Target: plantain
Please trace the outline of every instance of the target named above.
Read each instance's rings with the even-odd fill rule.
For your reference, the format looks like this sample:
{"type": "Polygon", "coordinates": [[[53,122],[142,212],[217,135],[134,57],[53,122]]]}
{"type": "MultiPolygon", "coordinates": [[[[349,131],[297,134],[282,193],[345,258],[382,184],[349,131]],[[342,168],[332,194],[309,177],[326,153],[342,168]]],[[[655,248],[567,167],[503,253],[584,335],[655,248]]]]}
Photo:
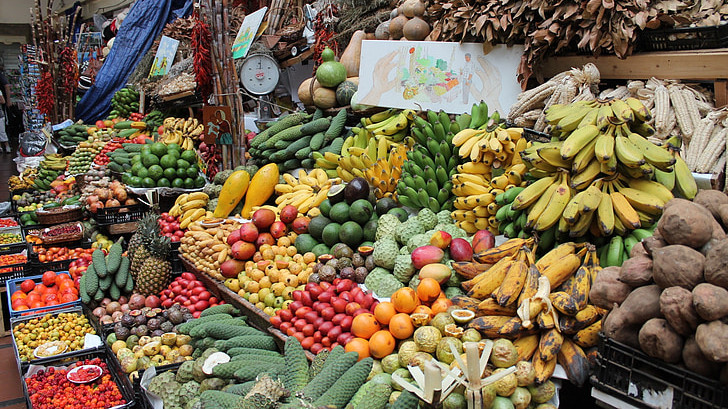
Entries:
{"type": "Polygon", "coordinates": [[[588,348],[596,346],[598,343],[599,338],[599,334],[602,328],[602,320],[598,320],[598,321],[587,327],[577,332],[572,338],[573,342],[579,346],[583,348],[588,348]]]}
{"type": "MultiPolygon", "coordinates": [[[[475,311],[479,308],[480,300],[462,295],[457,295],[449,299],[452,301],[453,305],[461,309],[466,309],[471,311],[475,311]]],[[[496,314],[481,314],[484,315],[498,315],[496,314]]]]}
{"type": "Polygon", "coordinates": [[[549,298],[555,309],[563,314],[575,316],[579,310],[576,302],[568,293],[564,292],[557,292],[549,294],[549,298]]]}
{"type": "Polygon", "coordinates": [[[542,332],[539,342],[539,351],[540,359],[547,362],[557,357],[558,352],[562,345],[564,338],[562,334],[555,328],[542,332]]]}
{"type": "Polygon", "coordinates": [[[569,277],[574,274],[581,264],[581,258],[579,255],[571,253],[559,259],[541,271],[542,276],[547,277],[552,288],[556,288],[564,282],[569,277]]]}
{"type": "Polygon", "coordinates": [[[552,314],[548,313],[546,310],[542,310],[536,317],[536,322],[539,328],[544,329],[548,329],[555,328],[556,324],[552,314]]]}
{"type": "Polygon", "coordinates": [[[467,327],[476,329],[486,338],[495,338],[499,336],[499,330],[513,317],[503,316],[483,316],[474,318],[467,327]]]}
{"type": "Polygon", "coordinates": [[[524,250],[521,250],[517,261],[512,264],[508,270],[500,286],[493,292],[493,296],[500,306],[508,306],[516,303],[522,290],[528,275],[528,268],[524,260],[525,256],[524,250]]]}
{"type": "Polygon", "coordinates": [[[459,262],[453,262],[452,265],[453,270],[459,275],[469,280],[474,278],[478,275],[488,270],[491,266],[488,264],[484,264],[473,262],[468,262],[463,261],[459,262]]]}
{"type": "Polygon", "coordinates": [[[587,306],[588,302],[588,296],[590,289],[590,276],[591,274],[588,266],[585,263],[580,266],[572,277],[570,291],[567,291],[575,301],[578,309],[581,310],[587,306]]]}
{"type": "Polygon", "coordinates": [[[589,372],[589,366],[586,355],[580,346],[577,345],[568,338],[564,338],[562,346],[557,355],[557,361],[562,366],[566,373],[569,380],[578,387],[584,385],[588,378],[589,372]]]}
{"type": "Polygon", "coordinates": [[[511,318],[504,323],[498,331],[498,337],[503,337],[513,339],[524,335],[536,333],[538,331],[534,328],[528,329],[523,326],[520,318],[516,316],[511,318]]]}
{"type": "MultiPolygon", "coordinates": [[[[468,291],[467,296],[482,300],[490,297],[491,295],[498,288],[504,280],[509,269],[514,262],[512,257],[506,257],[496,263],[487,271],[476,277],[470,281],[475,281],[474,285],[468,291]]],[[[467,286],[463,286],[465,289],[467,286]]]]}
{"type": "Polygon", "coordinates": [[[577,244],[573,242],[568,242],[560,245],[554,248],[547,253],[542,257],[539,260],[536,264],[537,268],[542,272],[553,264],[557,262],[562,258],[570,254],[575,253],[577,249],[582,247],[582,244],[577,244]]]}
{"type": "Polygon", "coordinates": [[[536,384],[540,384],[550,379],[554,372],[557,361],[557,357],[549,361],[543,361],[538,353],[534,353],[533,356],[533,362],[532,362],[536,375],[534,380],[536,384]]]}
{"type": "Polygon", "coordinates": [[[486,250],[473,256],[474,260],[480,263],[489,264],[493,264],[505,257],[514,255],[522,246],[531,244],[533,239],[527,239],[515,238],[507,241],[499,246],[486,250]]]}
{"type": "Polygon", "coordinates": [[[518,355],[517,361],[523,361],[530,360],[538,348],[539,344],[540,335],[536,334],[518,337],[520,338],[512,342],[517,351],[518,355]]]}
{"type": "Polygon", "coordinates": [[[538,278],[540,277],[540,273],[538,269],[535,264],[529,266],[524,285],[519,296],[517,304],[519,306],[527,299],[533,297],[536,293],[538,289],[538,278]]]}
{"type": "MultiPolygon", "coordinates": [[[[489,315],[496,315],[507,316],[512,317],[516,315],[516,308],[512,306],[502,306],[497,303],[497,301],[492,298],[487,298],[479,303],[476,310],[477,314],[486,316],[489,315]]],[[[454,300],[453,302],[455,306],[456,305],[454,300]]]]}

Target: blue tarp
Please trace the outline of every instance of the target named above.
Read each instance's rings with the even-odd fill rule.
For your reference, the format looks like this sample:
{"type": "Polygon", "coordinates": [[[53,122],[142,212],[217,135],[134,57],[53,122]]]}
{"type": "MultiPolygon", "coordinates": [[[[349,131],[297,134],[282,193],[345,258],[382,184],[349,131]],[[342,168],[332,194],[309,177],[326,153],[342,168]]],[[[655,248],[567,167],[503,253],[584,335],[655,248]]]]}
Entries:
{"type": "Polygon", "coordinates": [[[77,119],[81,119],[87,123],[92,123],[107,116],[110,109],[111,100],[115,92],[124,87],[128,78],[142,58],[148,51],[156,38],[167,23],[181,17],[188,15],[192,9],[192,0],[137,0],[133,5],[118,31],[114,44],[97,75],[94,83],[77,105],[76,112],[77,119]]]}

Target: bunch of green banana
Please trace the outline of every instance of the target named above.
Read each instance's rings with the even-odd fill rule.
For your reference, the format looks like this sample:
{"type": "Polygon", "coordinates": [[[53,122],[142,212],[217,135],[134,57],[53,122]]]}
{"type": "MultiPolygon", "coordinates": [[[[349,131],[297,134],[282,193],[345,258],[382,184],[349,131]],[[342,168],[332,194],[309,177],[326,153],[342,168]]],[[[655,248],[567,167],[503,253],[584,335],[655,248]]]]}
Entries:
{"type": "Polygon", "coordinates": [[[133,89],[127,88],[122,88],[113,95],[111,105],[112,110],[110,112],[108,119],[123,118],[127,118],[130,113],[139,111],[139,92],[133,89]]]}
{"type": "Polygon", "coordinates": [[[159,110],[155,109],[145,116],[143,121],[147,124],[148,129],[155,130],[162,125],[164,121],[166,116],[159,110]]]}
{"type": "MultiPolygon", "coordinates": [[[[450,178],[456,173],[456,168],[459,163],[459,157],[453,154],[453,147],[451,142],[454,130],[460,129],[457,120],[453,122],[445,112],[425,111],[426,119],[415,115],[412,130],[414,142],[412,149],[407,155],[407,160],[402,167],[402,174],[396,189],[399,202],[405,206],[415,209],[428,208],[435,212],[452,209],[452,194],[453,183],[450,178]]],[[[462,116],[458,117],[464,122],[467,117],[462,116]]]]}
{"type": "Polygon", "coordinates": [[[411,123],[416,115],[414,111],[410,109],[403,110],[389,109],[388,110],[375,114],[370,117],[361,119],[362,128],[367,132],[376,137],[383,136],[394,142],[401,142],[409,133],[409,128],[411,123]]]}
{"type": "Polygon", "coordinates": [[[68,164],[68,160],[60,155],[58,154],[45,154],[43,162],[42,160],[38,167],[38,172],[33,182],[33,187],[40,191],[46,191],[51,188],[50,183],[54,181],[59,175],[63,174],[68,164]]]}
{"type": "Polygon", "coordinates": [[[519,193],[525,189],[524,187],[516,187],[495,196],[495,204],[501,207],[496,212],[495,217],[498,223],[498,229],[499,233],[504,235],[508,238],[527,238],[529,236],[524,229],[527,218],[527,213],[522,210],[514,210],[511,205],[519,193]]]}
{"type": "Polygon", "coordinates": [[[650,229],[637,228],[624,237],[620,236],[615,236],[609,241],[602,246],[598,248],[599,255],[599,259],[601,267],[620,266],[629,258],[633,246],[640,242],[644,239],[653,235],[654,226],[650,229]]]}

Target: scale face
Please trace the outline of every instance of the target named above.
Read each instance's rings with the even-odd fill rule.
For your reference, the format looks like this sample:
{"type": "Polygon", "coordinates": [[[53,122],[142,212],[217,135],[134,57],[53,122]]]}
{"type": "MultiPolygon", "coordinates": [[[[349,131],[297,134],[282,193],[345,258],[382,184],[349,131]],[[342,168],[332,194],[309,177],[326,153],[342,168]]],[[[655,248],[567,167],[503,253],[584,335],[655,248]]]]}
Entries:
{"type": "Polygon", "coordinates": [[[280,70],[275,59],[268,55],[264,54],[252,54],[245,59],[241,67],[239,75],[241,83],[246,90],[251,93],[257,95],[264,95],[272,93],[277,85],[280,77],[280,70]]]}

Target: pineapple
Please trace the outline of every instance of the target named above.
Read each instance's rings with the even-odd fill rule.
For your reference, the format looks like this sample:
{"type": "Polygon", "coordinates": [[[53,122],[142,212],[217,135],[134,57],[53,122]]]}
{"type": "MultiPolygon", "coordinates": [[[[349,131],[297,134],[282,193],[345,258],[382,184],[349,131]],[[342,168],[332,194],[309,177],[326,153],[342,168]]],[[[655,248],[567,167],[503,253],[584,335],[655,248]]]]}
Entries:
{"type": "Polygon", "coordinates": [[[137,230],[130,240],[128,248],[128,258],[131,260],[130,273],[135,280],[139,271],[144,261],[149,255],[148,247],[151,240],[152,236],[160,236],[160,231],[158,221],[158,216],[152,212],[148,212],[138,223],[137,230]]]}
{"type": "MultiPolygon", "coordinates": [[[[158,235],[151,236],[151,240],[147,249],[149,255],[143,262],[135,280],[136,287],[136,291],[145,296],[159,293],[167,287],[170,281],[172,270],[171,263],[167,260],[170,250],[171,243],[169,238],[158,235]]],[[[143,246],[134,256],[138,256],[143,246]]]]}

